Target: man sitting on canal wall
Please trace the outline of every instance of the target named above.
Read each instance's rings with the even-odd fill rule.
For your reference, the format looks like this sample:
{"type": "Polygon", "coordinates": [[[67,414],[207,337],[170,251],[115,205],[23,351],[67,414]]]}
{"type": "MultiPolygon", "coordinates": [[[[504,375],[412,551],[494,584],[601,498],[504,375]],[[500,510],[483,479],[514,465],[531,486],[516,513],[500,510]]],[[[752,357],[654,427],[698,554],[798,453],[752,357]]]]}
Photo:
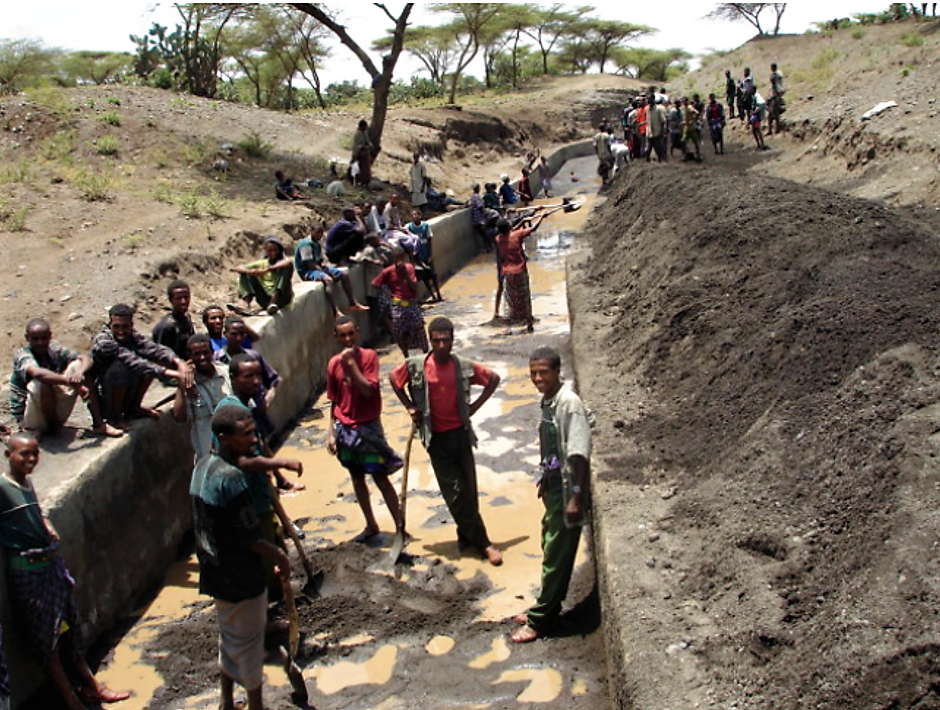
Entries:
{"type": "Polygon", "coordinates": [[[27,323],[25,337],[28,345],[15,353],[10,381],[10,407],[12,415],[20,428],[37,434],[54,433],[64,426],[71,415],[77,398],[84,397],[92,418],[92,432],[98,435],[120,437],[123,431],[105,422],[102,416],[98,392],[90,373],[94,363],[90,357],[51,342],[52,332],[48,322],[43,319],[33,319],[27,323]]]}

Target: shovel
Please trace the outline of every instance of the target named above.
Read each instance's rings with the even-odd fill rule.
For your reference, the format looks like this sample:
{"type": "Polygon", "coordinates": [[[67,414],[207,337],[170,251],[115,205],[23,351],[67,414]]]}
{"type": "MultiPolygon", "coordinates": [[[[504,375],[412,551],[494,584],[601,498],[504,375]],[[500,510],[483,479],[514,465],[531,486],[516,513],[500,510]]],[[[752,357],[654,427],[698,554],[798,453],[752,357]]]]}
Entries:
{"type": "Polygon", "coordinates": [[[412,446],[417,427],[416,423],[412,421],[403,460],[401,490],[399,499],[400,511],[400,519],[397,523],[396,533],[393,540],[389,556],[392,565],[396,564],[402,553],[405,545],[406,513],[409,468],[412,446]]]}
{"type": "Polygon", "coordinates": [[[297,611],[292,587],[289,580],[282,580],[283,593],[288,614],[289,626],[288,648],[279,647],[286,673],[293,689],[292,700],[299,705],[305,705],[309,698],[302,672],[295,660],[297,655],[299,644],[299,617],[297,611]]]}
{"type": "Polygon", "coordinates": [[[300,539],[293,524],[285,510],[276,487],[269,477],[269,483],[271,490],[273,508],[284,529],[292,540],[300,558],[307,576],[307,581],[301,591],[305,596],[315,599],[319,598],[324,576],[322,571],[314,571],[300,539]]]}

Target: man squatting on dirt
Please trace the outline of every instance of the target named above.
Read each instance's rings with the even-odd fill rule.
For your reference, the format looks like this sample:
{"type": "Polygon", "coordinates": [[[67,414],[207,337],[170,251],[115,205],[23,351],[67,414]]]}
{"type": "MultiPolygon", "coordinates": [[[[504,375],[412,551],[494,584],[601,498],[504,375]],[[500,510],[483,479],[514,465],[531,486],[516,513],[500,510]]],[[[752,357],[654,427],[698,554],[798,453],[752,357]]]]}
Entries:
{"type": "Polygon", "coordinates": [[[529,364],[531,381],[542,395],[539,434],[542,475],[538,483],[538,495],[543,501],[545,511],[542,521],[542,547],[543,555],[540,593],[534,606],[514,618],[521,626],[509,636],[514,643],[528,643],[543,635],[558,618],[572,575],[582,527],[588,522],[592,414],[573,391],[561,381],[561,358],[557,351],[548,347],[540,347],[531,354],[529,364]]]}
{"type": "Polygon", "coordinates": [[[192,497],[195,534],[200,573],[199,591],[214,598],[219,626],[219,662],[221,674],[221,709],[234,710],[234,683],[240,683],[247,692],[249,710],[263,710],[262,691],[265,633],[267,618],[266,577],[262,557],[272,561],[281,580],[289,584],[290,564],[285,551],[264,539],[245,473],[238,465],[239,459],[250,456],[258,443],[251,412],[247,408],[229,405],[220,407],[212,416],[211,428],[218,441],[218,449],[200,461],[194,469],[190,491],[192,497]]]}
{"type": "Polygon", "coordinates": [[[394,369],[390,376],[391,386],[417,426],[423,444],[428,452],[439,486],[448,508],[457,525],[459,550],[474,546],[493,566],[502,564],[502,554],[490,541],[480,513],[475,464],[472,448],[477,444],[470,418],[494,393],[500,382],[500,376],[490,369],[452,354],[454,326],[447,318],[439,317],[432,320],[428,328],[431,344],[431,354],[411,357],[394,369]],[[471,402],[471,385],[485,387],[479,396],[471,402]]]}
{"type": "Polygon", "coordinates": [[[39,463],[39,448],[36,438],[28,432],[16,432],[9,437],[5,450],[9,470],[0,479],[0,543],[7,555],[11,602],[33,658],[48,674],[69,710],[85,710],[85,703],[112,703],[127,699],[131,693],[111,691],[97,682],[85,658],[77,609],[71,594],[75,583],[58,551],[59,538],[50,521],[44,515],[29,477],[39,463]],[[74,689],[66,669],[66,664],[78,674],[79,685],[74,689]]]}

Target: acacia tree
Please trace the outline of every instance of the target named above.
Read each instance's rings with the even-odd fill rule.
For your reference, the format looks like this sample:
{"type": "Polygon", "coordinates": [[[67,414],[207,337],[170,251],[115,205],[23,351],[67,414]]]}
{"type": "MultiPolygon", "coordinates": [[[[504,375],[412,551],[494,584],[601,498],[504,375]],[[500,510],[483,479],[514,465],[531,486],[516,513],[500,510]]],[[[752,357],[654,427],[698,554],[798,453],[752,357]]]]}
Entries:
{"type": "Polygon", "coordinates": [[[538,7],[533,4],[499,4],[498,24],[504,37],[503,47],[509,47],[510,61],[510,79],[512,88],[518,88],[520,57],[522,48],[520,45],[523,35],[539,21],[538,7]]]}
{"type": "MultiPolygon", "coordinates": [[[[406,29],[404,39],[406,51],[420,61],[428,71],[433,82],[443,86],[445,77],[454,59],[456,47],[452,30],[446,26],[414,26],[406,29]]],[[[384,51],[390,48],[394,40],[394,36],[390,33],[385,36],[373,42],[372,47],[374,51],[384,51]]]]}
{"type": "Polygon", "coordinates": [[[451,30],[458,48],[456,66],[451,74],[448,100],[452,105],[455,101],[456,91],[461,75],[477,55],[481,46],[485,31],[499,12],[499,4],[471,3],[435,3],[430,6],[431,11],[442,13],[449,13],[455,16],[448,26],[451,30]]]}
{"type": "Polygon", "coordinates": [[[589,14],[595,10],[592,6],[580,6],[569,12],[564,9],[564,5],[559,2],[547,8],[539,6],[535,11],[533,20],[524,31],[537,45],[542,59],[542,68],[543,74],[547,74],[549,70],[548,59],[556,44],[568,33],[571,26],[581,17],[589,14]]]}
{"type": "Polygon", "coordinates": [[[760,36],[767,34],[762,27],[760,15],[769,9],[774,17],[774,26],[771,34],[775,36],[779,34],[782,17],[786,9],[786,3],[721,3],[705,17],[716,19],[735,21],[745,20],[755,28],[760,36]]]}
{"type": "Polygon", "coordinates": [[[379,71],[369,54],[349,35],[345,26],[337,19],[336,15],[322,4],[300,3],[289,3],[297,10],[311,16],[332,32],[347,49],[354,54],[371,78],[371,85],[373,92],[373,110],[370,125],[370,135],[377,151],[381,151],[381,140],[387,115],[389,94],[392,86],[394,69],[404,48],[404,35],[414,3],[406,3],[402,11],[397,17],[389,11],[384,3],[373,3],[375,7],[382,11],[394,24],[392,44],[387,54],[382,56],[382,71],[379,71]]]}
{"type": "Polygon", "coordinates": [[[597,63],[600,73],[604,73],[612,52],[616,47],[620,47],[633,40],[656,31],[649,27],[620,21],[586,18],[569,25],[560,60],[568,64],[576,71],[586,73],[591,66],[597,63]]]}
{"type": "Polygon", "coordinates": [[[258,24],[264,39],[262,45],[267,54],[279,63],[282,69],[287,93],[287,104],[289,109],[295,108],[295,77],[300,76],[306,80],[316,95],[321,108],[326,107],[320,88],[320,81],[317,69],[320,59],[328,54],[320,39],[326,35],[326,29],[312,17],[288,11],[278,5],[258,5],[253,16],[254,22],[258,24]]]}
{"type": "Polygon", "coordinates": [[[93,83],[97,85],[120,83],[133,64],[133,57],[127,53],[121,53],[101,51],[76,51],[68,54],[62,59],[61,68],[70,80],[81,83],[93,83]]]}
{"type": "Polygon", "coordinates": [[[44,47],[39,40],[27,39],[14,39],[12,40],[0,40],[0,94],[12,94],[38,82],[41,76],[51,71],[52,65],[59,52],[55,50],[44,47]]]}
{"type": "Polygon", "coordinates": [[[659,82],[668,82],[677,75],[685,72],[688,68],[687,61],[693,56],[684,50],[677,48],[662,50],[640,47],[627,48],[617,47],[611,52],[611,60],[618,69],[618,73],[622,73],[631,78],[659,82]]]}

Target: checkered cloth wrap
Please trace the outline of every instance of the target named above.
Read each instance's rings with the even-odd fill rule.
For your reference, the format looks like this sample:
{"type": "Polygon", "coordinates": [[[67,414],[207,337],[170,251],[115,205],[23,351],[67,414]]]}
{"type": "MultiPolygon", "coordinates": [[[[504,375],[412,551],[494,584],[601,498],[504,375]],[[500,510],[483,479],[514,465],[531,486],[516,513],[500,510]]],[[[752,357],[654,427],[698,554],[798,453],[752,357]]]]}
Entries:
{"type": "Polygon", "coordinates": [[[56,555],[48,566],[30,570],[8,570],[12,584],[16,610],[21,617],[32,653],[43,668],[47,668],[58,643],[63,621],[68,624],[72,654],[80,654],[84,651],[79,629],[77,609],[71,593],[75,583],[62,558],[56,555]]]}
{"type": "Polygon", "coordinates": [[[409,348],[417,349],[427,352],[429,348],[426,334],[423,313],[418,305],[404,306],[397,305],[393,302],[391,307],[393,336],[398,343],[405,342],[409,348]]]}
{"type": "Polygon", "coordinates": [[[360,470],[366,473],[387,475],[392,471],[402,467],[402,460],[388,444],[380,419],[351,427],[339,421],[334,422],[339,460],[344,466],[353,470],[360,470]]]}

